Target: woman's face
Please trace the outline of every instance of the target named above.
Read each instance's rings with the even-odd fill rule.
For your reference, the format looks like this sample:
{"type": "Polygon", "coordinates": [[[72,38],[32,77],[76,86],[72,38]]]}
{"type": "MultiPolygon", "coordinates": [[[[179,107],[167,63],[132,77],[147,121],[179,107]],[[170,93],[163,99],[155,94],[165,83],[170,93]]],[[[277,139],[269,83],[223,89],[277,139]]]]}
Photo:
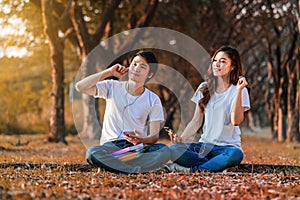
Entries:
{"type": "Polygon", "coordinates": [[[132,61],[129,67],[129,79],[130,79],[137,82],[145,82],[149,75],[150,67],[144,58],[140,56],[136,56],[132,61]]]}
{"type": "Polygon", "coordinates": [[[212,64],[213,75],[216,76],[228,76],[230,72],[233,68],[231,64],[231,60],[225,52],[220,51],[220,52],[217,53],[213,59],[212,64]]]}

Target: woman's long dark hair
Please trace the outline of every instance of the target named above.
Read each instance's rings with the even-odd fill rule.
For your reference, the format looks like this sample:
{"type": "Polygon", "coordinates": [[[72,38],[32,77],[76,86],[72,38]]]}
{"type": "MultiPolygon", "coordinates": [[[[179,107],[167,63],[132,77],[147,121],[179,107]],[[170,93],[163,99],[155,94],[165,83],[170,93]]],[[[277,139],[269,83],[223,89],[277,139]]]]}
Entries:
{"type": "MultiPolygon", "coordinates": [[[[230,72],[229,81],[230,84],[237,85],[240,76],[243,76],[242,66],[241,63],[240,56],[237,50],[229,46],[222,46],[214,52],[212,56],[212,60],[213,61],[218,52],[224,52],[231,60],[231,65],[233,66],[233,70],[230,72]]],[[[199,105],[202,113],[204,110],[209,101],[211,96],[215,91],[217,79],[213,74],[212,67],[212,63],[211,61],[211,63],[208,69],[205,79],[207,83],[204,87],[200,88],[201,92],[202,92],[204,97],[199,101],[199,105]]]]}

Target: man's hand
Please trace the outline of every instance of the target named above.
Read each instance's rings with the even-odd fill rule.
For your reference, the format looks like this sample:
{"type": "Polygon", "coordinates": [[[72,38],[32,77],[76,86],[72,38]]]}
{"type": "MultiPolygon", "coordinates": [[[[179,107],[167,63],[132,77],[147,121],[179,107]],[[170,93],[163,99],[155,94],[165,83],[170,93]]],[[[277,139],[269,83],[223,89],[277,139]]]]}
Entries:
{"type": "Polygon", "coordinates": [[[135,145],[140,144],[138,143],[143,143],[142,139],[144,139],[140,136],[138,136],[142,134],[137,131],[135,129],[134,131],[130,133],[125,135],[124,138],[129,142],[135,145]]]}
{"type": "Polygon", "coordinates": [[[120,79],[127,73],[129,69],[124,66],[123,66],[119,64],[117,64],[113,65],[110,69],[110,70],[112,74],[112,76],[114,76],[120,79]]]}

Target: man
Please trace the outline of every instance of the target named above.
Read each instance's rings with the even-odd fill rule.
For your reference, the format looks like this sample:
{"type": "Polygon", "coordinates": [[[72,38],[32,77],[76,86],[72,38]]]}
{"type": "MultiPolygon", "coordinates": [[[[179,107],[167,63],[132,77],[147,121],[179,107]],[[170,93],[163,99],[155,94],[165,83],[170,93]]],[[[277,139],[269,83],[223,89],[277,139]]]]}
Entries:
{"type": "Polygon", "coordinates": [[[146,172],[160,167],[168,161],[170,157],[170,153],[168,147],[163,144],[155,144],[159,138],[160,125],[164,120],[162,105],[158,96],[145,87],[145,83],[154,76],[157,70],[157,60],[152,52],[144,51],[136,53],[132,58],[129,68],[116,64],[109,68],[95,74],[89,76],[80,81],[76,84],[76,88],[79,92],[94,96],[96,98],[104,98],[106,101],[106,107],[104,116],[103,127],[99,146],[92,147],[87,150],[87,160],[90,164],[101,167],[109,171],[119,173],[133,173],[146,172]],[[123,161],[111,154],[119,150],[139,144],[147,145],[138,153],[134,159],[123,161]],[[119,79],[128,73],[128,81],[106,80],[109,77],[113,76],[119,79]],[[125,135],[124,133],[130,133],[125,135]]]}

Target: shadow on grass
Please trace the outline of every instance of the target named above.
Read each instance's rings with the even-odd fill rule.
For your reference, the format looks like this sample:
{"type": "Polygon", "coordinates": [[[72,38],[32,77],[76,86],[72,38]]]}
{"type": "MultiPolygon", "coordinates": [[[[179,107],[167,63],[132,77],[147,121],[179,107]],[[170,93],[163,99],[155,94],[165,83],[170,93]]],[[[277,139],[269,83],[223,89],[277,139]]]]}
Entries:
{"type": "Polygon", "coordinates": [[[230,172],[234,172],[251,173],[281,173],[279,172],[287,173],[285,172],[299,173],[300,171],[300,166],[285,165],[281,165],[263,164],[241,164],[238,166],[227,169],[229,170],[226,171],[230,172]]]}
{"type": "MultiPolygon", "coordinates": [[[[0,168],[18,168],[32,170],[49,169],[53,170],[70,171],[76,171],[85,172],[94,170],[95,168],[88,164],[67,164],[47,163],[43,163],[39,164],[35,163],[0,163],[0,168]]],[[[240,164],[239,166],[233,167],[226,170],[226,172],[247,173],[284,173],[282,174],[291,173],[300,173],[300,166],[283,165],[279,165],[257,164],[240,164]]]]}
{"type": "Polygon", "coordinates": [[[8,148],[0,146],[0,152],[14,152],[12,153],[25,152],[36,153],[40,152],[39,150],[29,149],[17,148],[19,149],[12,148],[8,148]]]}

